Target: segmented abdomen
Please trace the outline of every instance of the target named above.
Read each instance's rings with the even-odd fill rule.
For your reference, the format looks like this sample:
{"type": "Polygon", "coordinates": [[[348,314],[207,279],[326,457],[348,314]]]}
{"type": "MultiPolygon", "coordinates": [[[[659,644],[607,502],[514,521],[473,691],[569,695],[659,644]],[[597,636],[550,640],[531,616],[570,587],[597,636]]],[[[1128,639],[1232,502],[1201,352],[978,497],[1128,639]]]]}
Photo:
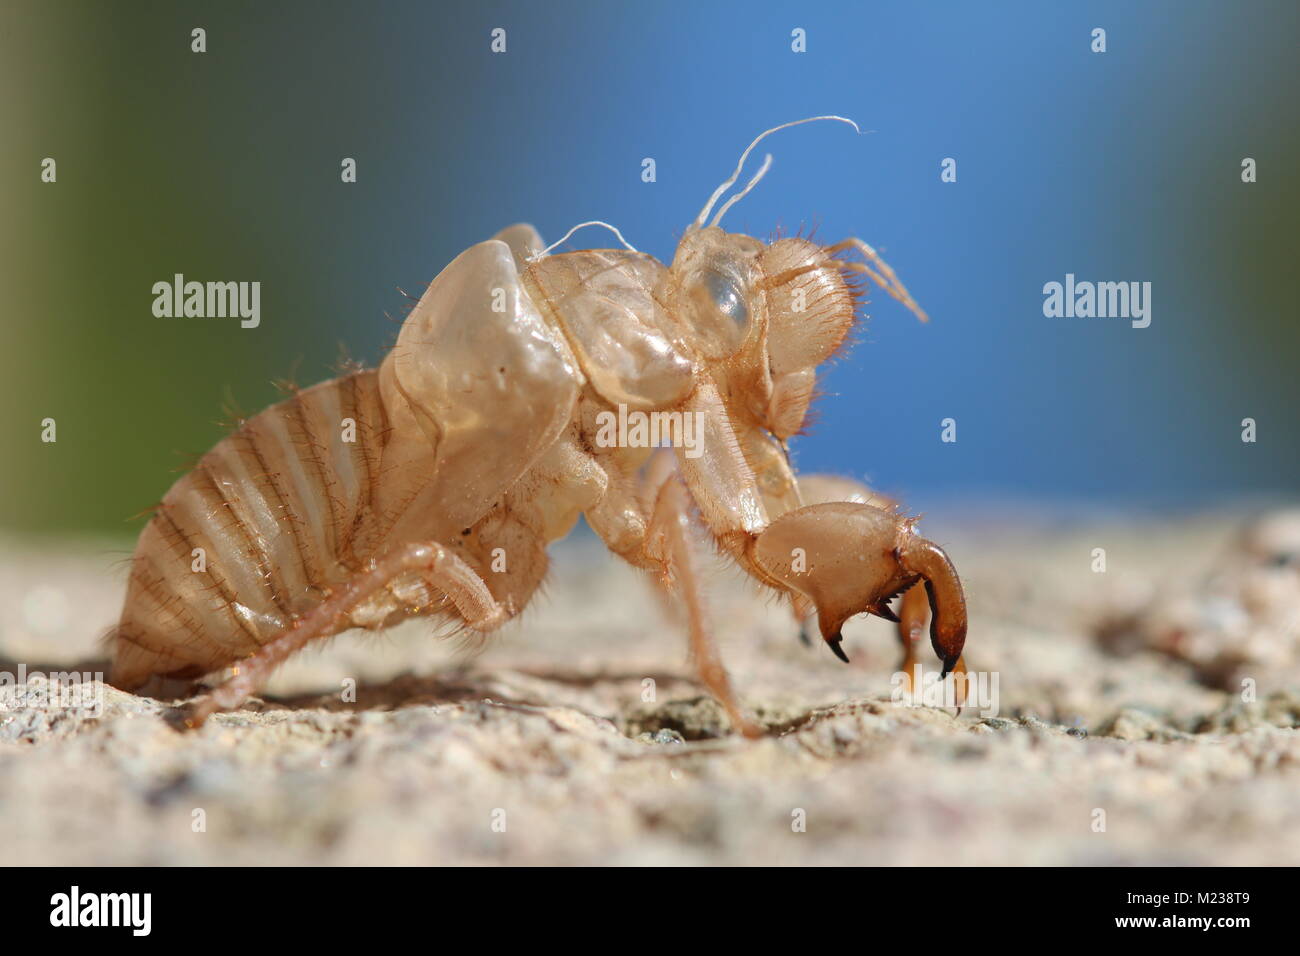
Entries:
{"type": "Polygon", "coordinates": [[[203,457],[194,470],[173,484],[140,537],[132,564],[126,603],[114,635],[113,681],[119,686],[132,689],[153,674],[194,678],[245,657],[318,602],[325,591],[372,556],[381,536],[372,501],[388,426],[374,370],[347,375],[298,392],[247,421],[203,457]]]}

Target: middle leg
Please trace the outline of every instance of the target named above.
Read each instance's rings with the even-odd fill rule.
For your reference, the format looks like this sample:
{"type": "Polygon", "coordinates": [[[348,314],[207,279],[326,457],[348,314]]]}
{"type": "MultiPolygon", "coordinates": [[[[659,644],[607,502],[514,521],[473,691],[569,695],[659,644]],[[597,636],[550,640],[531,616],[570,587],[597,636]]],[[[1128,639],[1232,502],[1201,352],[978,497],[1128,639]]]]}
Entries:
{"type": "Polygon", "coordinates": [[[660,486],[650,524],[653,533],[660,536],[670,571],[672,586],[680,595],[685,606],[691,654],[701,680],[726,711],[734,726],[746,737],[755,738],[762,736],[763,730],[744,714],[737,699],[708,624],[694,553],[690,539],[690,512],[688,491],[678,476],[674,474],[660,486]]]}
{"type": "Polygon", "coordinates": [[[701,682],[725,709],[734,726],[747,737],[761,736],[763,730],[743,713],[723,664],[708,622],[691,535],[691,498],[670,454],[661,452],[651,458],[639,482],[621,471],[616,461],[600,463],[610,472],[608,485],[600,504],[587,512],[588,521],[607,546],[626,561],[649,572],[661,596],[681,600],[692,656],[701,682]]]}

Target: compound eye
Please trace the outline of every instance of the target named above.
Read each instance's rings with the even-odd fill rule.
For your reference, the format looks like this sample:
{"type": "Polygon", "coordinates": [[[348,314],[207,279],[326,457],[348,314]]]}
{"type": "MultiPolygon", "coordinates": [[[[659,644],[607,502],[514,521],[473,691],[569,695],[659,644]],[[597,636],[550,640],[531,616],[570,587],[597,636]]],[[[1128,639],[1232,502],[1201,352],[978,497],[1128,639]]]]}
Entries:
{"type": "Polygon", "coordinates": [[[743,328],[748,323],[749,313],[745,300],[737,283],[731,278],[719,272],[711,270],[704,273],[702,278],[704,289],[716,310],[733,321],[738,326],[743,328]]]}

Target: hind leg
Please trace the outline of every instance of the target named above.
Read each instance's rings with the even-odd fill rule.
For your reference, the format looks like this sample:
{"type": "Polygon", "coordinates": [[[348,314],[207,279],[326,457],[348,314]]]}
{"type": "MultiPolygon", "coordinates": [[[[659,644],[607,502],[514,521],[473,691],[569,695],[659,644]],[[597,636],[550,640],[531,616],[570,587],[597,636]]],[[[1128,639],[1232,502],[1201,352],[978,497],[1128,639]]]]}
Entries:
{"type": "Polygon", "coordinates": [[[313,640],[331,636],[350,626],[349,615],[361,604],[403,574],[414,571],[447,596],[470,628],[488,632],[508,620],[511,612],[495,600],[481,577],[468,565],[440,543],[408,543],[378,559],[371,568],[358,574],[254,653],[234,666],[230,678],[195,701],[186,726],[199,727],[214,713],[237,708],[258,690],[274,669],[313,640]]]}

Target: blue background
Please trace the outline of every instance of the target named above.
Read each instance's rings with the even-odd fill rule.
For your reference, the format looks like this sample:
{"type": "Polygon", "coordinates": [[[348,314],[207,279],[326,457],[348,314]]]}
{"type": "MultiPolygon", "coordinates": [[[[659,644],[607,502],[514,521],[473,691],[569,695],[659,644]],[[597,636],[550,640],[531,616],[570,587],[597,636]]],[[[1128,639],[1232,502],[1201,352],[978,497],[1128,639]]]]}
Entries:
{"type": "MultiPolygon", "coordinates": [[[[825,241],[856,234],[879,248],[933,318],[927,327],[878,293],[857,347],[828,371],[816,429],[794,446],[800,468],[865,476],[919,510],[965,500],[1156,509],[1292,494],[1300,487],[1294,289],[1297,6],[1291,3],[1094,3],[628,4],[566,2],[490,4],[7,4],[1,122],[13,132],[0,168],[11,211],[0,231],[5,307],[0,406],[5,450],[0,526],[36,531],[110,529],[162,496],[186,452],[202,452],[222,435],[217,412],[226,399],[251,412],[277,398],[268,381],[292,373],[303,385],[328,376],[339,347],[374,362],[394,336],[400,286],[415,292],[462,249],[514,221],[532,221],[550,242],[579,220],[607,219],[640,249],[668,261],[680,234],[759,130],[821,112],[853,116],[870,135],[823,123],[780,132],[763,144],[776,163],[761,186],[728,214],[726,226],[759,236],[812,223],[825,241]],[[262,327],[242,331],[235,320],[156,320],[149,287],[179,271],[198,279],[260,279],[262,327]],[[1044,318],[1042,285],[1070,272],[1080,279],[1152,282],[1153,324],[1138,331],[1122,320],[1044,318]],[[39,444],[39,420],[58,417],[58,448],[39,444]],[[59,184],[38,182],[42,156],[59,157],[59,184]],[[358,159],[359,183],[339,182],[341,157],[358,159]],[[191,27],[208,29],[208,53],[189,52],[191,27]],[[1258,419],[1259,442],[1242,444],[1240,420],[1258,419]],[[1240,182],[1244,156],[1258,160],[1259,183],[1240,182]],[[492,28],[507,29],[507,53],[489,52],[492,28]],[[939,441],[943,418],[958,420],[958,442],[939,441]],[[1092,28],[1107,29],[1107,53],[1090,52],[1092,28]],[[958,160],[958,182],[939,181],[944,157],[958,160]],[[657,183],[640,181],[642,158],[656,159],[657,183]],[[807,53],[791,52],[793,28],[807,30],[807,53]]],[[[610,245],[603,231],[578,234],[578,245],[610,245]]]]}

